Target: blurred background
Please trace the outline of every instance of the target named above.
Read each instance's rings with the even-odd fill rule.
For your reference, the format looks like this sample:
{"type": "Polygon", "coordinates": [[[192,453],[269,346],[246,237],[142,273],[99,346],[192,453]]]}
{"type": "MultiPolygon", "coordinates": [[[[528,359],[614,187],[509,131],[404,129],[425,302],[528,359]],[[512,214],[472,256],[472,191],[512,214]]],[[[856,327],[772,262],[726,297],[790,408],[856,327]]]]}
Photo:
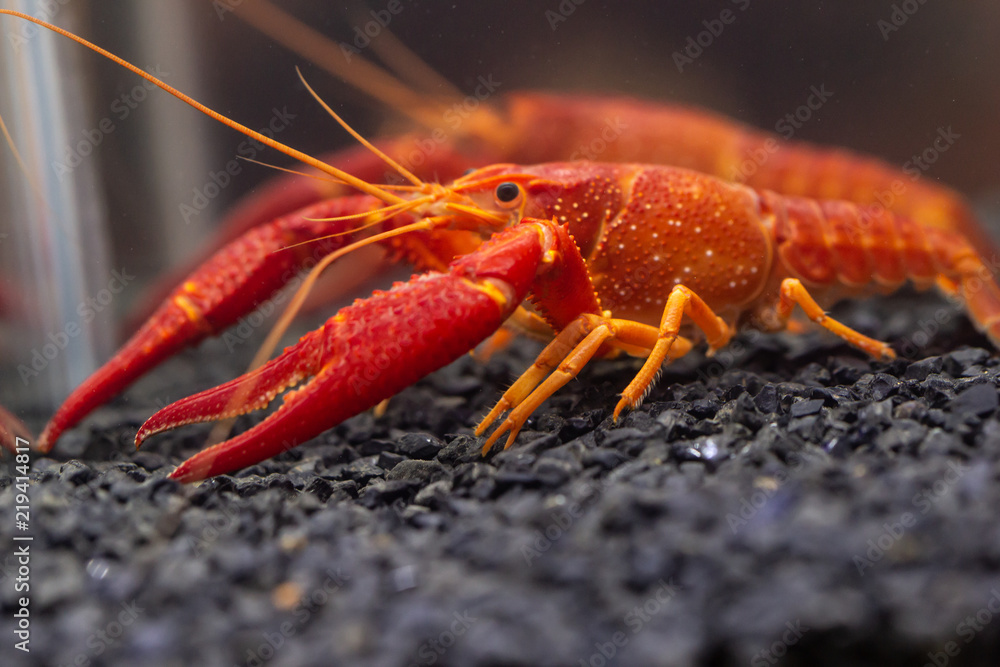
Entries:
{"type": "MultiPolygon", "coordinates": [[[[938,3],[849,0],[807,3],[767,3],[757,0],[699,2],[559,0],[448,3],[413,0],[372,0],[364,4],[276,0],[275,4],[337,42],[351,43],[372,14],[394,9],[388,29],[439,74],[468,94],[484,76],[500,83],[500,92],[528,89],[601,92],[697,105],[767,130],[807,101],[813,86],[832,92],[830,100],[795,131],[795,139],[851,147],[901,166],[933,143],[942,127],[960,136],[923,175],[962,191],[988,220],[1000,216],[1000,82],[995,71],[1000,58],[1000,3],[990,0],[938,3]],[[733,20],[681,65],[676,57],[724,14],[733,20]]],[[[223,211],[275,172],[249,163],[222,188],[205,188],[236,154],[244,138],[159,91],[150,92],[136,76],[74,44],[5,17],[0,20],[0,111],[28,165],[28,178],[5,146],[0,164],[0,196],[8,202],[0,222],[0,371],[0,401],[36,422],[116,346],[116,325],[150,280],[193,253],[209,236],[223,211]]],[[[277,115],[288,119],[277,138],[314,155],[352,142],[309,96],[295,74],[296,66],[338,112],[367,137],[409,127],[405,120],[239,20],[240,0],[188,0],[173,2],[54,0],[44,3],[3,0],[0,7],[27,11],[67,28],[154,73],[222,113],[252,128],[267,127],[277,115]]],[[[289,160],[268,150],[256,158],[287,166],[289,160]]]]}

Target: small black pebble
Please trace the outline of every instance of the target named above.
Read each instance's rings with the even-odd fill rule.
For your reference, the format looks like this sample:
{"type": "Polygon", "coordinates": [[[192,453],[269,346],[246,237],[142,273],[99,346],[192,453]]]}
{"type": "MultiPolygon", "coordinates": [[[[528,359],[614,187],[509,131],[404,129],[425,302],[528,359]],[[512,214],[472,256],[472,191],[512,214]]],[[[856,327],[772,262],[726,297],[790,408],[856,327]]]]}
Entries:
{"type": "Polygon", "coordinates": [[[870,392],[872,397],[875,401],[880,401],[886,398],[892,394],[900,382],[894,377],[885,373],[876,373],[872,379],[869,385],[870,392]]]}
{"type": "Polygon", "coordinates": [[[381,452],[378,456],[377,465],[384,470],[389,471],[393,469],[398,464],[407,458],[403,456],[392,452],[381,452]]]}
{"type": "Polygon", "coordinates": [[[1000,403],[996,388],[990,383],[981,383],[972,386],[960,392],[951,402],[951,409],[960,413],[969,413],[981,416],[995,411],[1000,403]]]}
{"type": "Polygon", "coordinates": [[[931,373],[940,373],[944,366],[944,360],[939,356],[930,357],[911,363],[908,367],[903,376],[904,379],[910,379],[920,381],[924,380],[931,373]]]}
{"type": "Polygon", "coordinates": [[[412,459],[429,460],[434,458],[445,445],[442,441],[433,436],[421,433],[409,433],[400,438],[395,448],[397,452],[412,459]]]}
{"type": "Polygon", "coordinates": [[[93,469],[77,460],[71,460],[64,464],[60,470],[60,476],[63,480],[75,485],[81,485],[86,484],[94,479],[97,475],[93,469]]]}
{"type": "Polygon", "coordinates": [[[371,458],[364,458],[353,462],[343,468],[341,472],[342,479],[355,481],[360,485],[364,485],[374,478],[381,478],[385,472],[373,463],[371,458]]]}
{"type": "Polygon", "coordinates": [[[957,377],[962,375],[963,371],[969,367],[977,364],[981,364],[989,358],[990,353],[982,348],[973,347],[952,351],[944,357],[945,367],[949,373],[957,377]]]}
{"type": "Polygon", "coordinates": [[[582,469],[580,463],[557,459],[550,457],[543,457],[538,461],[534,467],[534,471],[543,485],[554,487],[560,486],[566,483],[577,473],[582,469]]]}
{"type": "Polygon", "coordinates": [[[790,413],[792,417],[800,417],[812,415],[819,413],[822,409],[824,402],[825,401],[821,398],[796,402],[790,407],[790,413]]]}
{"type": "Polygon", "coordinates": [[[131,456],[131,460],[137,465],[146,470],[151,472],[159,469],[165,465],[165,461],[162,455],[154,452],[146,451],[140,451],[135,453],[131,456]]]}
{"type": "Polygon", "coordinates": [[[381,505],[390,505],[398,500],[409,499],[414,496],[422,484],[417,481],[406,479],[398,479],[390,481],[375,481],[360,491],[358,501],[362,506],[372,509],[381,505]]]}
{"type": "Polygon", "coordinates": [[[357,498],[359,494],[359,486],[357,482],[353,480],[337,482],[332,484],[332,496],[338,499],[357,498]]]}
{"type": "Polygon", "coordinates": [[[911,419],[919,421],[927,414],[927,406],[923,402],[916,400],[912,400],[898,405],[894,410],[894,417],[900,419],[911,419]]]}
{"type": "Polygon", "coordinates": [[[363,457],[377,455],[385,451],[390,451],[394,449],[394,443],[384,440],[371,439],[359,444],[356,447],[357,452],[363,457]]]}
{"type": "Polygon", "coordinates": [[[777,411],[778,405],[778,399],[777,388],[772,383],[763,387],[754,399],[754,403],[759,410],[764,413],[773,413],[777,411]]]}
{"type": "Polygon", "coordinates": [[[425,484],[447,477],[447,472],[443,465],[435,461],[409,460],[404,460],[396,465],[386,476],[386,480],[410,480],[419,482],[425,484]]]}
{"type": "Polygon", "coordinates": [[[435,458],[444,465],[455,466],[461,463],[468,463],[477,462],[482,459],[481,450],[482,443],[479,439],[471,435],[455,435],[451,441],[442,448],[435,458]]]}
{"type": "Polygon", "coordinates": [[[609,448],[596,448],[585,452],[582,461],[584,466],[598,465],[606,470],[610,470],[615,468],[628,460],[627,456],[615,449],[609,448]]]}
{"type": "Polygon", "coordinates": [[[325,503],[329,499],[333,492],[333,486],[328,480],[318,477],[312,479],[309,484],[305,487],[305,492],[314,494],[320,501],[325,503]]]}

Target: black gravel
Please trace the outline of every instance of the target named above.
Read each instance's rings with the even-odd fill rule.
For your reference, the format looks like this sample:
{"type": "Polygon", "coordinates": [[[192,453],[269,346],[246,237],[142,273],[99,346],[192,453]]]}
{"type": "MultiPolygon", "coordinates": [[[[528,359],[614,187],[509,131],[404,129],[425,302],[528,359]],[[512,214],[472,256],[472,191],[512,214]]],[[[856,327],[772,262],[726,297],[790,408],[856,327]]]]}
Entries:
{"type": "MultiPolygon", "coordinates": [[[[984,338],[942,300],[913,298],[837,311],[850,323],[890,341],[910,358],[876,364],[821,332],[795,336],[745,336],[715,360],[698,353],[667,370],[646,404],[614,426],[609,419],[616,395],[639,367],[635,359],[597,362],[535,413],[513,449],[482,459],[470,428],[538,349],[519,346],[483,364],[467,357],[397,396],[382,418],[364,414],[277,458],[194,487],[165,479],[172,466],[198,449],[206,427],[189,427],[153,439],[137,454],[129,446],[138,424],[157,406],[236,374],[244,363],[213,342],[170,363],[64,439],[53,458],[36,458],[31,471],[30,656],[14,650],[17,562],[11,555],[13,521],[0,524],[6,557],[0,583],[1,664],[206,665],[995,665],[1000,635],[1000,418],[997,411],[1000,364],[984,338]]],[[[0,480],[3,506],[12,507],[16,490],[10,475],[0,480]]]]}

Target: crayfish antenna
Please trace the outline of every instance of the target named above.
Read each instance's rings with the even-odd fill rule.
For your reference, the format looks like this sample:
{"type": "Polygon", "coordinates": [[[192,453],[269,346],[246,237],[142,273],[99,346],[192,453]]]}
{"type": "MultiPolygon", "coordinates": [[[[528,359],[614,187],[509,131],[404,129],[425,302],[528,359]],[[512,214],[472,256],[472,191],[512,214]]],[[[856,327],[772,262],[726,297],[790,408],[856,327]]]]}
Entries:
{"type": "Polygon", "coordinates": [[[12,10],[0,9],[0,14],[20,18],[57,33],[105,57],[162,89],[188,105],[219,122],[257,141],[318,170],[343,181],[360,191],[378,198],[387,203],[399,203],[405,200],[390,192],[371,184],[305,153],[280,142],[235,121],[199,102],[195,99],[111,52],[83,38],[55,25],[24,13],[12,10]]]}
{"type": "Polygon", "coordinates": [[[329,106],[309,84],[297,66],[296,71],[301,81],[308,91],[330,116],[358,141],[402,176],[418,187],[424,185],[423,181],[375,146],[354,129],[329,106]]]}
{"type": "Polygon", "coordinates": [[[14,141],[1,114],[0,116],[0,132],[3,136],[14,157],[20,171],[26,179],[36,198],[40,209],[47,211],[48,207],[39,185],[32,175],[14,141]]]}
{"type": "MultiPolygon", "coordinates": [[[[428,130],[438,129],[441,125],[441,114],[453,104],[460,103],[464,96],[462,92],[417,56],[387,29],[383,28],[377,39],[373,40],[371,47],[387,65],[426,91],[435,91],[433,98],[420,94],[405,83],[356,52],[350,53],[350,60],[345,59],[342,47],[314,29],[266,0],[244,0],[239,6],[233,8],[235,15],[278,43],[343,81],[352,87],[409,118],[428,130]]],[[[507,124],[489,108],[481,107],[476,111],[484,120],[484,126],[494,128],[500,132],[507,124]]]]}
{"type": "Polygon", "coordinates": [[[431,128],[440,114],[440,110],[430,109],[428,101],[387,72],[356,54],[351,55],[353,66],[341,64],[345,59],[340,47],[312,28],[265,0],[244,0],[239,6],[234,8],[235,15],[271,39],[342,80],[355,89],[409,117],[420,125],[431,128]]]}
{"type": "MultiPolygon", "coordinates": [[[[378,36],[371,42],[370,47],[385,64],[401,78],[409,81],[410,85],[423,90],[424,94],[441,101],[436,106],[439,111],[444,111],[445,107],[461,101],[465,94],[408,47],[386,26],[382,28],[378,36]]],[[[368,20],[364,12],[365,8],[363,3],[355,1],[349,11],[351,24],[362,25],[368,20]]]]}

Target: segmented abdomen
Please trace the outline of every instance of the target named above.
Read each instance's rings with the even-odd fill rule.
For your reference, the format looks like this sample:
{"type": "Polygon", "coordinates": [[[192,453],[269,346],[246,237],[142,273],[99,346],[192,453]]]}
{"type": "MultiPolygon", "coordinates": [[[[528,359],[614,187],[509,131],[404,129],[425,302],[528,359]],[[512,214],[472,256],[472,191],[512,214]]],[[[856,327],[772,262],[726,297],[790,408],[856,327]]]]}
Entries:
{"type": "Polygon", "coordinates": [[[919,287],[929,286],[940,275],[953,275],[959,260],[966,254],[975,256],[975,251],[960,233],[925,227],[906,217],[887,212],[881,207],[863,206],[841,201],[822,201],[793,197],[785,197],[766,191],[761,194],[763,213],[772,217],[776,252],[791,275],[815,286],[842,285],[848,287],[879,286],[892,291],[909,279],[919,287]]]}

